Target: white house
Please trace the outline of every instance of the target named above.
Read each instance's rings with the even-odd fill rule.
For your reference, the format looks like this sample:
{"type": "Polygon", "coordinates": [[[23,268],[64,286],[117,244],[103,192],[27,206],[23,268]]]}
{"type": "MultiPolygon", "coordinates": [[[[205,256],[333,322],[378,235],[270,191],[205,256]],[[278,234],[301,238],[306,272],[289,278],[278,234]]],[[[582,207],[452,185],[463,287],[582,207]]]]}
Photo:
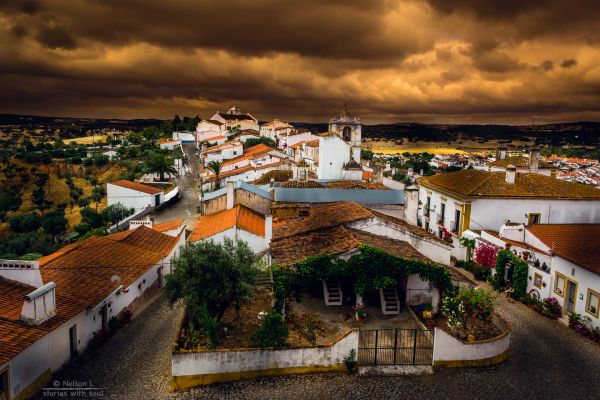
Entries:
{"type": "Polygon", "coordinates": [[[423,177],[418,179],[419,189],[417,194],[413,191],[406,194],[406,220],[440,236],[445,232],[452,233],[455,251],[453,255],[460,259],[464,259],[464,249],[458,245],[458,240],[464,231],[497,230],[507,221],[529,225],[540,223],[600,223],[600,191],[589,186],[565,182],[539,174],[517,174],[515,168],[509,166],[506,172],[489,172],[474,170],[466,170],[445,174],[423,177]]]}
{"type": "Polygon", "coordinates": [[[501,146],[497,151],[496,160],[490,163],[489,168],[491,172],[505,172],[507,168],[510,164],[516,168],[517,173],[532,173],[541,174],[549,177],[555,169],[551,164],[541,160],[539,148],[533,147],[530,149],[528,157],[519,154],[515,155],[511,155],[506,148],[501,146]]]}
{"type": "Polygon", "coordinates": [[[211,240],[217,243],[223,243],[225,237],[235,240],[241,240],[247,243],[252,250],[258,255],[268,249],[272,234],[272,217],[269,215],[265,215],[240,204],[234,205],[233,196],[227,196],[227,202],[226,209],[215,213],[202,216],[197,219],[195,226],[188,239],[188,243],[195,243],[200,241],[211,240]]]}
{"type": "Polygon", "coordinates": [[[265,123],[260,126],[260,136],[266,137],[271,139],[275,141],[278,138],[276,137],[282,135],[284,136],[292,132],[293,126],[280,120],[276,118],[272,121],[265,123]]]}
{"type": "Polygon", "coordinates": [[[241,131],[249,129],[259,131],[259,127],[258,120],[250,114],[242,114],[241,109],[236,105],[234,105],[224,113],[218,111],[208,120],[221,122],[223,125],[221,128],[222,131],[228,131],[237,130],[241,131]]]}
{"type": "Polygon", "coordinates": [[[196,141],[196,135],[194,132],[186,131],[174,131],[172,135],[173,140],[181,140],[183,144],[184,143],[191,143],[196,141]]]}
{"type": "Polygon", "coordinates": [[[177,237],[166,235],[145,227],[102,237],[94,237],[75,243],[37,261],[22,261],[0,260],[0,338],[9,340],[0,340],[0,393],[3,399],[29,398],[49,382],[53,373],[87,349],[91,340],[109,331],[109,320],[122,316],[126,308],[134,316],[163,285],[164,275],[170,273],[171,260],[179,254],[180,247],[186,243],[183,233],[177,237]]]}
{"type": "Polygon", "coordinates": [[[502,226],[499,232],[481,231],[481,239],[502,247],[509,246],[510,250],[528,261],[529,269],[527,292],[538,298],[554,297],[558,300],[565,314],[574,312],[590,318],[593,326],[600,328],[600,224],[538,224],[530,226],[512,224],[502,226]]]}
{"type": "Polygon", "coordinates": [[[166,150],[172,151],[181,146],[182,144],[182,140],[180,139],[161,139],[159,144],[161,149],[166,150]]]}
{"type": "Polygon", "coordinates": [[[136,212],[149,207],[156,207],[164,202],[164,191],[155,187],[135,182],[123,180],[107,183],[107,202],[108,206],[120,203],[127,208],[133,208],[136,212]]]}
{"type": "Polygon", "coordinates": [[[317,169],[317,174],[320,179],[334,179],[336,180],[343,179],[343,167],[352,160],[360,165],[361,145],[361,133],[362,127],[360,117],[353,117],[345,107],[340,115],[330,120],[328,132],[320,135],[319,148],[319,161],[317,169]]]}
{"type": "Polygon", "coordinates": [[[222,162],[225,160],[229,160],[236,157],[240,156],[244,153],[243,144],[238,140],[224,143],[220,145],[210,147],[204,150],[203,157],[203,161],[205,165],[212,161],[222,162]]]}
{"type": "MultiPolygon", "coordinates": [[[[273,262],[281,266],[290,266],[308,257],[329,254],[336,255],[347,259],[357,252],[362,244],[378,248],[399,257],[446,264],[450,263],[450,252],[451,246],[438,238],[399,219],[371,210],[353,202],[336,202],[319,205],[314,205],[304,210],[302,217],[293,216],[279,221],[274,230],[270,251],[273,262]]],[[[390,305],[386,298],[391,297],[396,305],[393,313],[398,314],[400,305],[409,304],[431,303],[436,308],[439,301],[439,291],[416,274],[411,274],[390,290],[389,296],[380,296],[382,311],[385,315],[390,305]]],[[[339,293],[335,297],[338,301],[349,296],[345,292],[351,288],[341,288],[341,282],[322,282],[326,305],[335,305],[331,300],[331,293],[339,293]]],[[[356,301],[359,305],[363,300],[357,297],[356,301]]]]}

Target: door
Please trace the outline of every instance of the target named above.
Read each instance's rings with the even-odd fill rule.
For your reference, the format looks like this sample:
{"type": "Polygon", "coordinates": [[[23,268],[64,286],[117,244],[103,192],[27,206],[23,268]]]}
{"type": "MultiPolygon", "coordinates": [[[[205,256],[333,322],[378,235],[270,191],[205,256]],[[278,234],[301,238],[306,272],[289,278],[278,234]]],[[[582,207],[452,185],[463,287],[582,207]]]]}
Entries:
{"type": "Polygon", "coordinates": [[[157,271],[158,275],[158,287],[161,288],[163,287],[163,266],[159,267],[157,271]]]}
{"type": "Polygon", "coordinates": [[[8,369],[3,369],[5,370],[0,370],[0,400],[8,400],[9,398],[9,382],[8,369]]]}
{"type": "Polygon", "coordinates": [[[566,299],[566,311],[569,313],[573,313],[575,310],[576,293],[577,285],[576,283],[570,280],[567,280],[566,299]]]}
{"type": "Polygon", "coordinates": [[[72,359],[78,355],[77,344],[77,326],[73,325],[69,330],[70,355],[72,359]]]}
{"type": "Polygon", "coordinates": [[[107,334],[109,333],[108,318],[108,307],[105,303],[102,307],[101,312],[101,316],[102,328],[103,332],[107,334]]]}
{"type": "Polygon", "coordinates": [[[160,204],[160,194],[156,194],[158,195],[155,195],[155,206],[161,205],[160,204]]]}

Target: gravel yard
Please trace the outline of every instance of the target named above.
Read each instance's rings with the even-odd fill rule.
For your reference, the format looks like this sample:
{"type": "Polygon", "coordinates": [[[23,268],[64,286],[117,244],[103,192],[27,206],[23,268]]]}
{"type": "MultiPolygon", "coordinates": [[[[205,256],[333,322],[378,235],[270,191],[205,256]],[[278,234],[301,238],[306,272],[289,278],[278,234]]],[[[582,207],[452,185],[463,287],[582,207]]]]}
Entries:
{"type": "Polygon", "coordinates": [[[415,377],[384,377],[378,378],[341,375],[317,375],[268,378],[217,385],[174,394],[168,392],[170,369],[170,350],[181,308],[171,310],[165,300],[161,298],[125,327],[99,350],[80,359],[60,374],[57,379],[91,380],[96,387],[106,387],[104,398],[121,399],[285,399],[293,398],[320,399],[407,398],[421,399],[430,398],[463,399],[600,399],[600,346],[579,336],[568,328],[535,313],[520,303],[509,303],[503,298],[499,299],[498,311],[509,321],[513,329],[512,343],[509,358],[505,363],[494,367],[463,369],[442,369],[429,376],[415,377]]]}

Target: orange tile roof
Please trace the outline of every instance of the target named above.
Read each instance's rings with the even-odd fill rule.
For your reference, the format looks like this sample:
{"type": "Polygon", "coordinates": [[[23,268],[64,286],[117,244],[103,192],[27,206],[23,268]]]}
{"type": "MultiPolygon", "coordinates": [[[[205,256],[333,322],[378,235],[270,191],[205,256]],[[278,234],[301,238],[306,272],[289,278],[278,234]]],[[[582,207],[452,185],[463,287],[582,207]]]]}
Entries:
{"type": "Polygon", "coordinates": [[[427,188],[449,192],[462,198],[503,198],[536,199],[583,200],[600,200],[600,190],[586,185],[568,182],[538,174],[525,174],[517,173],[514,184],[507,183],[505,179],[505,172],[488,172],[476,170],[464,170],[456,172],[418,178],[418,183],[427,188]]]}
{"type": "MultiPolygon", "coordinates": [[[[518,168],[525,168],[529,167],[530,160],[526,157],[522,156],[510,156],[503,159],[497,159],[489,165],[493,166],[502,167],[506,167],[511,164],[518,168]]],[[[549,164],[542,160],[539,160],[539,168],[543,169],[546,168],[553,168],[553,166],[549,164]]]]}
{"type": "Polygon", "coordinates": [[[540,253],[548,255],[548,253],[542,250],[523,242],[512,240],[505,237],[501,237],[498,232],[489,230],[483,230],[487,233],[501,240],[506,243],[511,245],[516,246],[540,253]]]}
{"type": "Polygon", "coordinates": [[[274,262],[281,266],[289,266],[308,257],[326,254],[337,255],[355,250],[362,244],[373,246],[399,257],[430,261],[407,242],[397,240],[342,226],[335,226],[278,240],[271,243],[270,250],[274,262]]]}
{"type": "Polygon", "coordinates": [[[374,214],[369,210],[358,204],[350,202],[337,202],[311,207],[309,216],[301,218],[282,220],[274,224],[273,229],[273,238],[276,240],[326,228],[337,226],[342,224],[370,218],[374,218],[374,214]]]}
{"type": "Polygon", "coordinates": [[[216,234],[227,230],[234,227],[245,230],[256,235],[265,237],[265,216],[242,205],[236,205],[235,207],[212,214],[199,217],[193,230],[188,240],[190,242],[196,242],[210,237],[216,234]]]}
{"type": "Polygon", "coordinates": [[[160,223],[153,226],[152,229],[159,232],[163,232],[175,229],[177,229],[184,223],[185,219],[176,219],[178,220],[165,221],[167,222],[160,223]]]}
{"type": "Polygon", "coordinates": [[[141,184],[141,183],[124,180],[117,180],[119,181],[109,182],[113,185],[116,185],[122,187],[133,190],[149,194],[156,194],[163,193],[163,191],[159,189],[152,186],[141,184]]]}
{"type": "Polygon", "coordinates": [[[318,139],[314,139],[316,140],[309,141],[307,142],[307,146],[312,147],[319,147],[319,144],[320,140],[318,139]]]}
{"type": "Polygon", "coordinates": [[[44,258],[40,260],[40,271],[44,282],[54,281],[57,286],[57,292],[73,298],[81,297],[87,306],[95,306],[121,285],[129,286],[150,268],[169,255],[177,243],[178,238],[163,234],[145,226],[139,228],[101,237],[92,237],[81,242],[76,243],[58,252],[59,254],[44,258]],[[115,275],[120,277],[120,282],[112,282],[111,278],[115,275]]]}
{"type": "Polygon", "coordinates": [[[56,302],[57,314],[48,320],[36,326],[30,326],[19,320],[25,296],[36,289],[27,285],[0,277],[0,365],[4,364],[31,345],[87,308],[80,297],[71,297],[65,296],[64,292],[56,288],[56,302]]]}
{"type": "Polygon", "coordinates": [[[600,224],[538,224],[526,227],[527,230],[550,248],[553,253],[573,263],[597,274],[600,274],[600,224]]]}

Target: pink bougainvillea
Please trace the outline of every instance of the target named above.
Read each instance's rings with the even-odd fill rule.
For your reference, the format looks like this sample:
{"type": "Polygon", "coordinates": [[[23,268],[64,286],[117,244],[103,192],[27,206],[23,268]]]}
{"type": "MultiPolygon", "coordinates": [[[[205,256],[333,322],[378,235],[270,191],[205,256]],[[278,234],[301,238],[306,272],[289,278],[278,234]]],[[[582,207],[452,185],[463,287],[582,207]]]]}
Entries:
{"type": "Polygon", "coordinates": [[[498,251],[498,247],[490,244],[483,243],[479,243],[475,250],[475,262],[488,268],[495,268],[496,259],[498,251]]]}

